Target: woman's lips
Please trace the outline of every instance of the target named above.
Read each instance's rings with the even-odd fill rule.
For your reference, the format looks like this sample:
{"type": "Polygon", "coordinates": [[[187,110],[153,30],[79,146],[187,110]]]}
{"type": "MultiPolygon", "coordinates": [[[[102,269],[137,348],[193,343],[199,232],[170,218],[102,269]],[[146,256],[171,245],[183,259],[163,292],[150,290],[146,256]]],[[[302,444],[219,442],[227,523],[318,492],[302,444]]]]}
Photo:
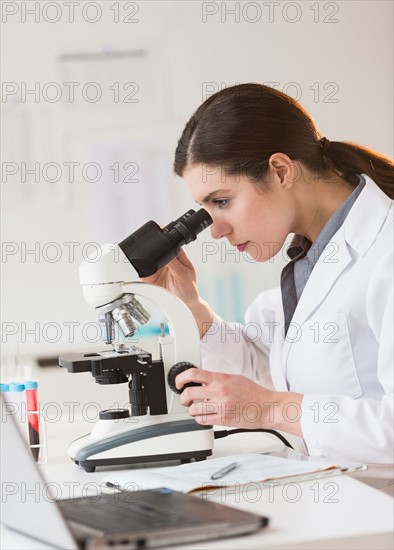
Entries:
{"type": "Polygon", "coordinates": [[[247,247],[250,241],[247,241],[247,242],[239,244],[236,245],[237,249],[241,252],[243,252],[247,247]]]}

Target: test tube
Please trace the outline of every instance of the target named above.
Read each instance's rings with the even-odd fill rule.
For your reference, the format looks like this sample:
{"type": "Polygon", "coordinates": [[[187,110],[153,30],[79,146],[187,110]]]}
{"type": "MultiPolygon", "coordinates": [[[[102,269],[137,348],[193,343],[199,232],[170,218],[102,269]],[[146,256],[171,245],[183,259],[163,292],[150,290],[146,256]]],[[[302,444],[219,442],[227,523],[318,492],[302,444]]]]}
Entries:
{"type": "Polygon", "coordinates": [[[29,443],[32,454],[35,461],[38,461],[40,449],[39,419],[39,417],[37,394],[38,382],[34,381],[25,381],[26,401],[26,410],[28,417],[28,421],[29,443]]]}
{"type": "Polygon", "coordinates": [[[7,412],[15,418],[16,423],[21,431],[24,438],[27,439],[26,435],[25,400],[25,387],[23,383],[17,382],[9,382],[9,390],[7,394],[7,412]]]}

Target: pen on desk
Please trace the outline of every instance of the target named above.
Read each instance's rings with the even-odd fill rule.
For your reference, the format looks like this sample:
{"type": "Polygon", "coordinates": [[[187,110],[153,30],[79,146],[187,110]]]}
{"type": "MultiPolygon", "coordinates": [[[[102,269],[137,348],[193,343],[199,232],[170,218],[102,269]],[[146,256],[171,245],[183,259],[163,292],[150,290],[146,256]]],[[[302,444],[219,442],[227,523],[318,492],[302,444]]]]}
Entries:
{"type": "Polygon", "coordinates": [[[37,394],[38,383],[35,381],[25,382],[26,400],[26,411],[28,415],[29,442],[34,461],[38,461],[40,448],[39,423],[39,416],[37,394]]]}
{"type": "Polygon", "coordinates": [[[220,479],[235,469],[239,466],[239,463],[235,462],[228,465],[222,469],[211,475],[211,479],[214,480],[220,479]]]}
{"type": "Polygon", "coordinates": [[[105,481],[101,483],[100,486],[104,492],[108,492],[113,493],[115,492],[120,493],[121,491],[121,489],[119,485],[108,481],[105,481]]]}

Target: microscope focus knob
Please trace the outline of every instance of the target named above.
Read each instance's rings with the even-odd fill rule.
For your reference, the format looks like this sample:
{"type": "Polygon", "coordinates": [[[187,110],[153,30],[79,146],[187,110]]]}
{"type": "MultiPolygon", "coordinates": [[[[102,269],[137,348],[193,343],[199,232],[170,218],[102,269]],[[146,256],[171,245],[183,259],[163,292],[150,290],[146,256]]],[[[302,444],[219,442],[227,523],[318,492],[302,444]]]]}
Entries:
{"type": "Polygon", "coordinates": [[[175,384],[175,379],[177,375],[191,368],[198,368],[190,362],[183,361],[185,362],[179,362],[172,366],[168,373],[167,378],[168,384],[172,391],[180,395],[184,389],[188,387],[196,386],[200,386],[200,383],[192,382],[186,384],[180,389],[177,388],[175,384]]]}
{"type": "Polygon", "coordinates": [[[130,413],[128,409],[107,409],[99,412],[99,419],[102,420],[116,420],[120,419],[129,418],[130,417],[130,413]]]}

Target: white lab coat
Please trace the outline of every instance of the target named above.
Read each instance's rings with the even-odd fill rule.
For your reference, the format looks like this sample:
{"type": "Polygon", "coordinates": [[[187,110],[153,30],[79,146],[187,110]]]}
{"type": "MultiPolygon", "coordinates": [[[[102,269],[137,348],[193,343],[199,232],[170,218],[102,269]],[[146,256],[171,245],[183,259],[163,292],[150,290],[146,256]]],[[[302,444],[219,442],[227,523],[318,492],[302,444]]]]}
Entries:
{"type": "MultiPolygon", "coordinates": [[[[393,229],[393,201],[386,196],[370,178],[365,175],[366,184],[341,227],[324,250],[313,270],[298,303],[286,339],[283,334],[284,320],[280,289],[262,292],[247,311],[244,325],[226,323],[216,316],[213,324],[202,341],[203,368],[214,371],[243,374],[267,387],[282,391],[294,391],[304,394],[301,410],[301,424],[305,443],[310,455],[335,457],[366,462],[393,462],[393,229]]],[[[288,416],[294,417],[296,410],[288,410],[288,416]]]]}

